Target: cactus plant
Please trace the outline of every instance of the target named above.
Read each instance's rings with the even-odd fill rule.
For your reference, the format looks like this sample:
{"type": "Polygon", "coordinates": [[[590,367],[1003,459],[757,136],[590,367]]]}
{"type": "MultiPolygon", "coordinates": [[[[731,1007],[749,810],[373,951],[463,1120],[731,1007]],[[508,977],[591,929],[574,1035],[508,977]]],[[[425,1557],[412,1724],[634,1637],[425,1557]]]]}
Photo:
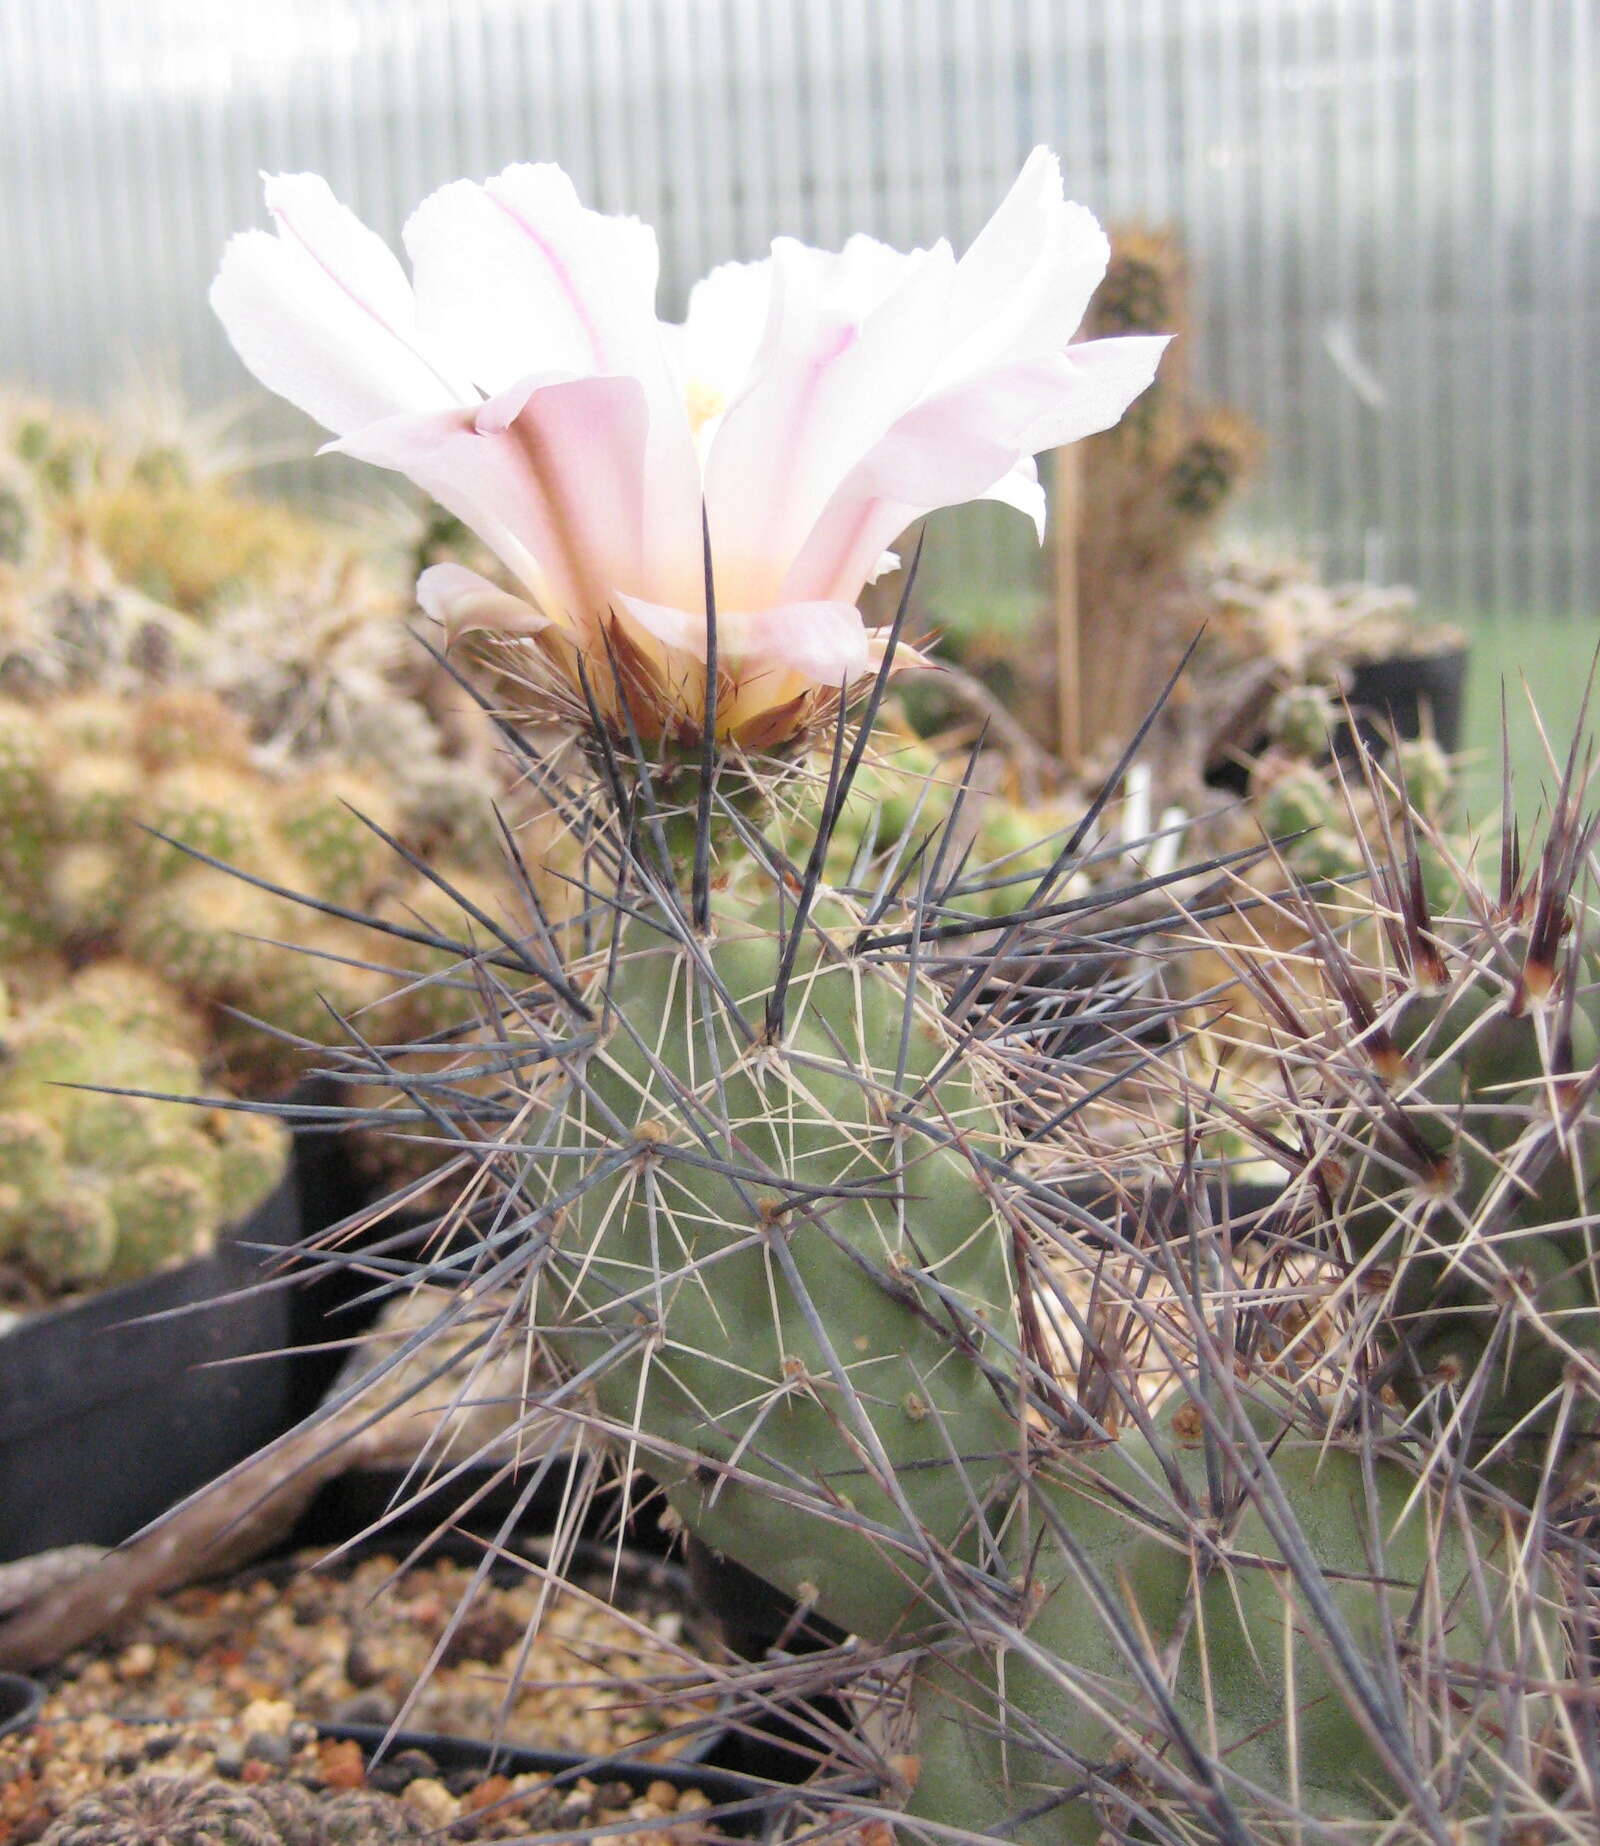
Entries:
{"type": "Polygon", "coordinates": [[[1531,1456],[1536,1472],[1591,1435],[1600,1373],[1600,1275],[1594,1253],[1594,1188],[1600,1167],[1600,1114],[1594,1095],[1600,1060],[1600,968],[1593,951],[1594,912],[1582,889],[1600,818],[1582,816],[1571,764],[1535,863],[1523,874],[1512,828],[1496,889],[1470,886],[1464,913],[1441,922],[1434,914],[1416,834],[1378,869],[1378,896],[1391,940],[1386,965],[1365,967],[1349,945],[1321,932],[1318,945],[1351,1042],[1321,1060],[1328,1077],[1316,1126],[1322,1153],[1314,1169],[1337,1236],[1367,1287],[1388,1355],[1384,1375],[1408,1404],[1451,1425],[1474,1458],[1531,1456]]]}
{"type": "Polygon", "coordinates": [[[417,1813],[391,1797],[367,1791],[319,1797],[291,1782],[271,1782],[249,1789],[222,1781],[187,1779],[175,1775],[144,1774],[84,1796],[43,1835],[45,1846],[390,1846],[431,1837],[432,1829],[417,1813]]]}
{"type": "Polygon", "coordinates": [[[204,1034],[178,999],[136,968],[127,979],[93,967],[0,1028],[0,1149],[5,1153],[0,1191],[0,1255],[15,1258],[47,1295],[135,1279],[206,1252],[224,1223],[248,1214],[283,1176],[287,1144],[282,1124],[218,1109],[205,1114],[138,1096],[103,1093],[106,1088],[181,1097],[199,1095],[205,1086],[191,1045],[204,1034]]]}
{"type": "MultiPolygon", "coordinates": [[[[576,785],[557,799],[589,827],[581,907],[563,929],[479,915],[469,944],[423,927],[405,939],[470,974],[482,1005],[477,1030],[421,1068],[363,1035],[345,1064],[405,1099],[397,1119],[437,1143],[466,1184],[414,1261],[389,1258],[391,1282],[462,1284],[404,1352],[470,1326],[489,1352],[538,1346],[551,1369],[525,1391],[524,1416],[561,1419],[626,1475],[647,1469],[680,1527],[850,1633],[809,1665],[779,1658],[770,1682],[872,1698],[906,1838],[1146,1841],[1498,1837],[1595,1810],[1576,1711],[1588,1701],[1555,1612],[1585,1556],[1537,1492],[1519,1499],[1452,1430],[1419,1421],[1372,1379],[1386,1329],[1364,1320],[1334,1243],[1285,1218],[1265,1252],[1234,1249],[1229,1224],[1210,1225],[1191,1162],[1173,1177],[1193,1208],[1180,1240],[1153,1214],[1096,1221],[1071,1195],[1111,1075],[1038,1028],[1024,997],[1046,956],[1125,953],[1153,933],[1211,915],[1232,855],[1134,880],[1128,899],[1182,886],[1173,917],[1097,919],[1118,893],[1066,891],[1144,730],[1002,925],[965,899],[995,883],[969,863],[961,796],[875,880],[829,881],[909,606],[904,598],[856,728],[838,710],[865,687],[854,650],[825,679],[800,663],[823,618],[787,610],[784,669],[752,672],[747,618],[718,622],[714,538],[759,552],[772,533],[746,532],[706,474],[703,576],[669,608],[621,595],[637,579],[578,518],[610,529],[607,492],[543,518],[540,538],[573,587],[536,606],[456,566],[434,566],[423,595],[485,647],[499,710],[578,730],[576,785]],[[820,741],[829,765],[808,825],[773,819],[820,741]]],[[[214,298],[252,366],[299,394],[282,352],[316,345],[298,322],[268,343],[255,237],[230,250],[214,298]]],[[[440,432],[461,432],[478,492],[503,411],[465,405],[427,420],[428,443],[393,445],[393,421],[347,438],[457,491],[440,432]]],[[[1317,1137],[1315,1108],[1284,1131],[1306,1194],[1331,1191],[1339,1142],[1317,1137]]],[[[1164,479],[1197,519],[1213,507],[1217,457],[1164,479]]],[[[273,180],[271,197],[328,209],[319,182],[273,180]]],[[[1124,439],[1141,452],[1163,435],[1161,401],[1124,439]]],[[[424,207],[422,222],[483,200],[469,185],[424,207]]],[[[405,1392],[398,1361],[369,1371],[362,1390],[405,1392]]],[[[570,189],[548,170],[502,176],[507,186],[570,189]]],[[[340,424],[363,413],[319,392],[308,406],[340,424]]],[[[1115,1041],[1149,1020],[1131,1009],[1109,1015],[1115,1041]]],[[[766,343],[787,403],[801,388],[766,343]]],[[[1587,854],[1593,834],[1566,829],[1568,858],[1587,854]]],[[[523,759],[556,776],[507,719],[523,759]]],[[[526,482],[499,483],[525,512],[526,482]]],[[[1553,928],[1540,898],[1531,935],[1553,928]]]]}
{"type": "MultiPolygon", "coordinates": [[[[1466,1446],[1441,1484],[1427,1444],[1375,1393],[1354,1398],[1349,1359],[1281,1368],[1299,1290],[1257,1282],[1200,1289],[1153,1246],[1124,1246],[1114,1293],[1128,1323],[1101,1346],[1089,1330],[1075,1396],[1064,1390],[1045,1329],[1070,1329],[1060,1265],[1089,1267],[1066,1197],[1034,1177],[1042,1149],[1018,1150],[1008,1125],[1090,1081],[1065,1059],[1007,1054],[1003,1028],[952,1030],[949,1000],[979,973],[959,960],[934,983],[925,939],[993,926],[936,882],[871,914],[818,879],[853,754],[840,739],[809,865],[773,859],[748,820],[696,830],[680,779],[636,768],[618,883],[588,890],[602,945],[567,969],[534,974],[545,1025],[529,1037],[522,1000],[460,1057],[462,1070],[498,1066],[507,1086],[472,1103],[447,1067],[407,1089],[479,1169],[470,1189],[488,1274],[514,1267],[542,1346],[568,1381],[536,1400],[651,1472],[685,1528],[846,1630],[910,1662],[904,1836],[932,1840],[947,1830],[1041,1842],[1156,1837],[1208,1817],[1227,1838],[1288,1841],[1298,1829],[1467,1822],[1491,1806],[1496,1777],[1538,1752],[1552,1710],[1541,1687],[1565,1674],[1558,1571],[1466,1446]],[[1153,1415],[1141,1363],[1165,1372],[1166,1405],[1153,1415]],[[1159,1339],[1163,1368],[1135,1356],[1159,1339]]],[[[1008,925],[1017,940],[1051,941],[1049,886],[1008,925]]],[[[926,856],[968,883],[946,821],[926,856]]],[[[1509,1811],[1523,1820],[1543,1810],[1537,1788],[1519,1788],[1509,1811]]],[[[481,952],[528,970],[532,941],[481,952]]],[[[729,764],[730,810],[760,799],[729,764]]]]}
{"type": "MultiPolygon", "coordinates": [[[[342,1018],[378,1003],[407,971],[358,966],[372,959],[366,937],[327,916],[308,924],[302,907],[195,862],[196,853],[236,866],[284,889],[314,891],[324,903],[368,907],[413,876],[384,834],[424,839],[448,851],[465,798],[457,791],[451,815],[441,816],[432,781],[415,819],[377,778],[332,766],[270,773],[252,764],[239,720],[215,696],[188,688],[135,699],[81,693],[32,704],[0,700],[0,864],[6,875],[0,906],[0,959],[9,965],[50,953],[141,964],[181,990],[192,1008],[213,1009],[213,1032],[243,1075],[259,1086],[280,1087],[297,1069],[296,1040],[318,1045],[343,1035],[342,1018]],[[283,1034],[273,1047],[256,1032],[247,1040],[216,1010],[227,1006],[268,1022],[283,1034]]],[[[465,1003],[440,986],[430,994],[435,1028],[462,1019],[465,1003]]],[[[474,817],[475,850],[486,855],[485,820],[474,817]]],[[[466,866],[456,872],[482,892],[485,880],[466,866]]]]}

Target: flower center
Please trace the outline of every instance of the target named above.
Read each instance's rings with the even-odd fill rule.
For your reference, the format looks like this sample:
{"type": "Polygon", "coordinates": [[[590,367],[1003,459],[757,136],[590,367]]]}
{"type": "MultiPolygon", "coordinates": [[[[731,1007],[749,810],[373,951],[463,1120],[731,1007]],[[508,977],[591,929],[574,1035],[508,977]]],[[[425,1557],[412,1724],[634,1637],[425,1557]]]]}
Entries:
{"type": "Polygon", "coordinates": [[[727,407],[726,393],[700,378],[690,378],[686,391],[686,409],[692,433],[698,438],[707,424],[721,416],[727,407]]]}

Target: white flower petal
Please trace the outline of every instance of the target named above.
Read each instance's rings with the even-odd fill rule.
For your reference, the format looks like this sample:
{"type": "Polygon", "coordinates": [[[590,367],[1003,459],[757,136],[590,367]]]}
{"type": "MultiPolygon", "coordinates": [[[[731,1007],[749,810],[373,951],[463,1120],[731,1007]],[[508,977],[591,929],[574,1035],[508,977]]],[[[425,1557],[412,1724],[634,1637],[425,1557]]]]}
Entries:
{"type": "Polygon", "coordinates": [[[1040,479],[1036,459],[1031,455],[1023,457],[997,482],[979,497],[984,500],[1006,505],[1024,514],[1033,522],[1038,539],[1042,543],[1045,533],[1048,509],[1046,494],[1040,479]]]}
{"type": "Polygon", "coordinates": [[[1166,340],[1161,336],[1131,336],[1071,345],[1053,356],[1009,367],[922,402],[901,418],[844,482],[798,552],[783,585],[784,595],[855,598],[881,550],[915,519],[932,510],[981,498],[1000,498],[1039,518],[1042,496],[1027,494],[1020,469],[1025,458],[1111,427],[1152,379],[1166,340]]]}
{"type": "Polygon", "coordinates": [[[922,252],[902,261],[899,285],[859,320],[828,306],[822,295],[829,278],[805,248],[780,239],[773,246],[773,305],[769,328],[748,389],[727,412],[706,460],[705,496],[720,582],[727,571],[742,607],[777,602],[788,566],[843,480],[917,400],[937,358],[953,262],[947,249],[922,252]]]}
{"type": "Polygon", "coordinates": [[[454,376],[442,350],[426,341],[417,329],[411,291],[399,264],[383,242],[335,199],[324,181],[312,174],[269,178],[266,191],[279,233],[247,232],[230,240],[209,297],[240,357],[261,383],[340,435],[375,419],[475,401],[465,377],[454,376]]]}
{"type": "Polygon", "coordinates": [[[533,636],[551,626],[551,619],[522,599],[508,593],[478,573],[454,563],[442,563],[425,569],[417,581],[416,592],[419,604],[430,617],[442,624],[451,642],[467,631],[482,630],[504,635],[533,636]]]}
{"type": "Polygon", "coordinates": [[[1065,200],[1058,158],[1045,147],[1034,148],[1008,194],[957,264],[951,304],[951,344],[940,369],[939,385],[944,387],[998,365],[1057,351],[1071,340],[1106,269],[1110,252],[1107,237],[1091,212],[1065,200]]]}
{"type": "Polygon", "coordinates": [[[768,258],[757,262],[730,262],[718,266],[692,287],[679,343],[680,363],[687,392],[700,393],[706,414],[720,416],[739,396],[750,377],[767,330],[772,290],[772,264],[768,258]]]}
{"type": "Polygon", "coordinates": [[[658,258],[654,232],[636,219],[610,216],[582,207],[567,174],[549,164],[513,166],[481,185],[462,180],[442,187],[419,206],[404,227],[423,325],[454,349],[470,354],[475,382],[495,394],[533,373],[640,373],[663,366],[655,316],[658,258]]]}
{"type": "MultiPolygon", "coordinates": [[[[718,662],[723,670],[742,675],[780,670],[801,676],[808,684],[835,687],[859,677],[869,669],[868,637],[858,610],[850,603],[802,602],[774,606],[763,610],[719,612],[717,623],[718,662]]],[[[705,613],[668,607],[624,595],[615,599],[625,613],[656,641],[704,666],[708,655],[705,613]]]]}

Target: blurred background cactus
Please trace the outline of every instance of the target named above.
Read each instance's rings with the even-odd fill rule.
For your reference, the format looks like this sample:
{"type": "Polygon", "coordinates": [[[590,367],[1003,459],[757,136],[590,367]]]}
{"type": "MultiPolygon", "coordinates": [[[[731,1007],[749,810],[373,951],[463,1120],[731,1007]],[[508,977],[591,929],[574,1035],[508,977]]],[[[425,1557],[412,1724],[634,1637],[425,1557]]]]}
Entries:
{"type": "MultiPolygon", "coordinates": [[[[496,802],[514,825],[544,826],[541,803],[494,744],[490,725],[411,634],[410,516],[344,528],[251,495],[227,424],[188,417],[170,395],[151,395],[104,422],[34,402],[10,402],[0,418],[0,830],[0,968],[48,984],[109,956],[133,962],[171,982],[200,1021],[206,1069],[257,1094],[280,1091],[306,1063],[303,1045],[342,1040],[345,1018],[413,979],[415,955],[398,946],[387,962],[338,920],[206,867],[145,830],[332,906],[366,910],[403,895],[415,873],[368,821],[477,889],[508,876],[496,802]],[[277,1039],[238,1022],[241,1013],[277,1029],[277,1039]]],[[[442,987],[429,994],[432,1027],[447,1030],[452,1018],[442,987]]]]}
{"type": "Polygon", "coordinates": [[[0,1289],[9,1308],[30,1307],[87,1289],[134,1280],[208,1253],[221,1230],[247,1216],[285,1176],[288,1131],[272,1116],[104,1092],[124,1089],[171,1097],[227,1096],[202,1075],[209,1037],[203,1020],[175,990],[138,965],[109,958],[63,980],[53,992],[11,1005],[0,1027],[0,1289]]]}

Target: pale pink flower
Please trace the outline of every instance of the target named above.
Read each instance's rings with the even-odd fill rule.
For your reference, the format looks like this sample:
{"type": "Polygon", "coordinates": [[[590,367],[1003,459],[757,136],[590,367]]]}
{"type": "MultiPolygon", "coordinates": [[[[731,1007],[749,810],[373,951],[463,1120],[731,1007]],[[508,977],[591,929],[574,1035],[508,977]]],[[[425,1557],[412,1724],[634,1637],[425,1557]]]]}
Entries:
{"type": "Polygon", "coordinates": [[[265,195],[278,234],[249,231],[230,241],[210,297],[240,355],[257,378],[335,432],[331,448],[403,473],[473,530],[506,566],[516,594],[458,565],[434,566],[418,582],[420,602],[452,632],[478,627],[530,639],[546,670],[571,685],[581,657],[610,716],[617,714],[611,662],[620,659],[635,716],[649,734],[696,731],[703,704],[706,645],[702,511],[710,534],[717,608],[720,731],[746,742],[779,742],[817,706],[871,672],[878,654],[855,604],[899,533],[929,510],[988,497],[1044,522],[1035,454],[1109,427],[1151,380],[1164,340],[1136,337],[1070,343],[1107,263],[1108,243],[1091,213],[1065,200],[1056,158],[1039,148],[961,260],[944,241],[906,254],[860,235],[832,254],[780,237],[765,261],[720,266],[694,288],[682,326],[656,318],[657,246],[648,226],[583,208],[566,174],[552,165],[515,165],[487,183],[453,182],[424,201],[403,229],[414,275],[313,174],[268,178],[265,195]]]}

